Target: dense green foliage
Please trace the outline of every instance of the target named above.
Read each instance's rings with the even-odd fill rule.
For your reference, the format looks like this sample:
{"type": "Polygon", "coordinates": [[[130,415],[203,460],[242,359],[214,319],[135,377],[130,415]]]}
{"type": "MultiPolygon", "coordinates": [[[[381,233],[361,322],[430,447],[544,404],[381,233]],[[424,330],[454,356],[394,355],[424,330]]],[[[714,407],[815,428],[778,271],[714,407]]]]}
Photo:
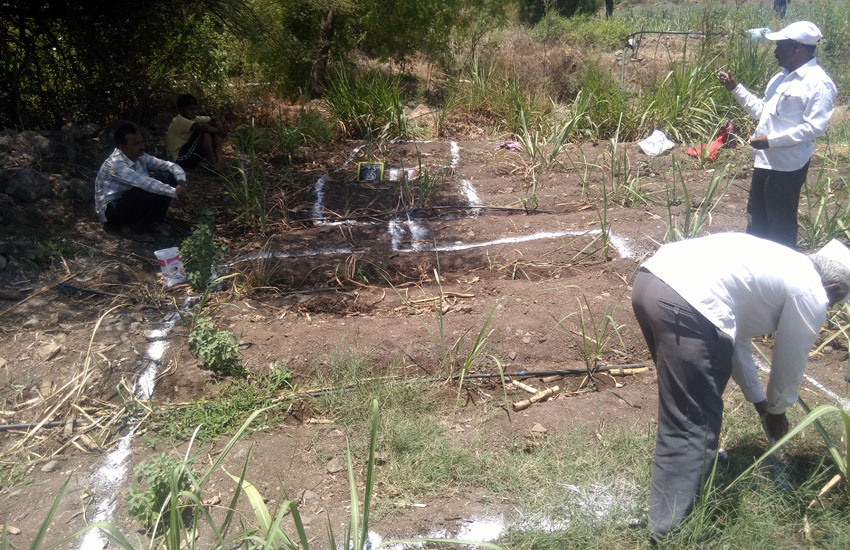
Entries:
{"type": "Polygon", "coordinates": [[[592,13],[598,10],[603,4],[603,0],[520,0],[519,15],[522,21],[530,23],[536,23],[542,19],[548,14],[557,14],[568,17],[574,15],[592,13]]]}
{"type": "Polygon", "coordinates": [[[225,251],[224,247],[216,243],[213,238],[215,226],[213,217],[209,211],[205,210],[199,214],[200,222],[194,226],[192,233],[182,242],[179,248],[179,253],[185,268],[188,281],[194,290],[200,291],[205,290],[210,283],[213,269],[216,263],[222,259],[225,251]]]}
{"type": "MultiPolygon", "coordinates": [[[[183,464],[179,458],[164,453],[160,453],[149,460],[140,462],[134,469],[136,480],[142,487],[130,487],[127,499],[128,515],[137,519],[148,529],[152,529],[166,500],[173,492],[186,491],[191,488],[188,476],[182,468],[183,464]]],[[[157,530],[161,533],[166,525],[163,521],[159,526],[157,530]]]]}
{"type": "Polygon", "coordinates": [[[87,117],[97,119],[111,115],[137,119],[153,103],[172,105],[172,89],[205,89],[224,80],[221,38],[229,25],[237,26],[243,12],[240,0],[188,0],[177,3],[160,0],[145,2],[118,0],[107,2],[89,2],[85,0],[8,0],[0,3],[0,126],[58,125],[65,120],[87,117]],[[227,20],[218,16],[227,12],[227,20]]]}

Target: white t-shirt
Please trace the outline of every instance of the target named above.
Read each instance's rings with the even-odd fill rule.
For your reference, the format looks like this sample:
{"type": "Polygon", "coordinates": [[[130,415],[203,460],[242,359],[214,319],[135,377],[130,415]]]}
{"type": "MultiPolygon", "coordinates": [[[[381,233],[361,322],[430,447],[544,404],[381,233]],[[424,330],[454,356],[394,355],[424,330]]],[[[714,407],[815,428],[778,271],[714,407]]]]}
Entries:
{"type": "Polygon", "coordinates": [[[828,299],[819,274],[808,257],[782,245],[742,233],[725,233],[663,245],[643,266],[671,287],[718,328],[734,339],[733,378],[741,388],[747,400],[754,403],[764,400],[765,395],[753,360],[751,338],[776,332],[771,372],[767,389],[768,412],[780,414],[797,401],[797,392],[808,358],[808,353],[826,319],[828,299]]]}

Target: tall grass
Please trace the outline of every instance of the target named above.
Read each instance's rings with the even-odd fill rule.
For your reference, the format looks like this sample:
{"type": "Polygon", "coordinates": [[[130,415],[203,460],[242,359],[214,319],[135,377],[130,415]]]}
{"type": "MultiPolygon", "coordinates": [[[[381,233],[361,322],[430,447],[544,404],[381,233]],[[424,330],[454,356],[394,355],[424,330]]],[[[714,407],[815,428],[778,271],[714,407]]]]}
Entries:
{"type": "Polygon", "coordinates": [[[836,237],[850,238],[850,201],[848,201],[848,184],[844,178],[839,176],[837,182],[825,174],[826,168],[825,163],[820,166],[815,183],[811,185],[808,180],[804,183],[803,194],[805,199],[798,221],[800,243],[803,248],[810,249],[819,247],[836,237]]]}
{"type": "Polygon", "coordinates": [[[342,127],[343,133],[351,137],[385,140],[411,137],[416,130],[409,123],[405,114],[400,85],[400,77],[390,78],[377,71],[370,71],[363,74],[355,73],[341,66],[336,72],[328,87],[324,99],[325,106],[342,127]]]}
{"type": "Polygon", "coordinates": [[[238,160],[233,166],[233,171],[223,172],[218,174],[224,185],[226,193],[234,205],[233,220],[245,229],[265,234],[267,217],[266,213],[267,191],[268,184],[262,163],[256,153],[256,143],[257,135],[253,117],[250,126],[241,143],[240,148],[244,151],[246,158],[238,160]]]}

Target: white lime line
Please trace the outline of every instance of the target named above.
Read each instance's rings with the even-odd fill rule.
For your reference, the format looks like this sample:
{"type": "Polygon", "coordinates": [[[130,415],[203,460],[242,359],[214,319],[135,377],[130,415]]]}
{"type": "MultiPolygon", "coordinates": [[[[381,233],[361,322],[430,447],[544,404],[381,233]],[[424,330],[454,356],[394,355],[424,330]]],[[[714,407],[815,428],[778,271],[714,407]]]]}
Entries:
{"type": "Polygon", "coordinates": [[[327,181],[326,177],[323,176],[318,178],[318,179],[314,185],[314,189],[315,201],[312,208],[312,217],[316,224],[324,223],[320,220],[324,217],[324,188],[327,181]]]}
{"type": "MultiPolygon", "coordinates": [[[[106,455],[92,475],[90,489],[93,493],[94,513],[90,522],[111,522],[118,498],[123,498],[124,492],[120,491],[126,477],[128,466],[128,460],[132,452],[131,442],[136,432],[137,424],[132,420],[129,432],[122,436],[115,448],[106,455]]],[[[145,362],[134,388],[134,393],[138,399],[148,400],[152,397],[155,385],[155,377],[161,365],[161,360],[168,345],[166,337],[181,317],[180,312],[171,312],[164,317],[159,328],[147,334],[150,343],[144,353],[145,362]]],[[[101,550],[108,547],[108,542],[99,529],[91,529],[84,534],[76,547],[79,550],[101,550]]],[[[196,300],[187,300],[179,310],[186,311],[196,300]]]]}
{"type": "MultiPolygon", "coordinates": [[[[819,390],[830,399],[845,411],[850,413],[850,399],[842,397],[808,374],[804,374],[802,378],[819,390]]],[[[762,357],[754,353],[753,356],[756,364],[761,371],[770,374],[770,367],[762,357]]]]}

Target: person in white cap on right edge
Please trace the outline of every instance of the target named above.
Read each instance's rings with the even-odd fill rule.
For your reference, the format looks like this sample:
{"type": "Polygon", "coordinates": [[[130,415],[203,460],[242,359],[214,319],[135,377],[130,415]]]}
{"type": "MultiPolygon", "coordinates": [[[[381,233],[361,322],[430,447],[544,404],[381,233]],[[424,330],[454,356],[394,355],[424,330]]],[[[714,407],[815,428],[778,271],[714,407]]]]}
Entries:
{"type": "Polygon", "coordinates": [[[835,239],[810,257],[777,243],[742,233],[724,233],[666,244],[642,265],[633,285],[632,307],[656,367],[659,399],[656,446],[651,479],[648,529],[654,540],[659,540],[690,513],[717,452],[723,409],[723,392],[731,375],[747,400],[754,405],[769,441],[781,438],[789,429],[785,411],[798,400],[798,390],[811,348],[827,317],[827,308],[847,299],[850,289],[850,249],[835,239]],[[767,390],[763,389],[753,357],[751,338],[776,333],[767,390]]]}
{"type": "Polygon", "coordinates": [[[807,21],[797,21],[778,31],[765,34],[765,38],[776,42],[774,54],[782,70],[770,79],[763,100],[753,94],[726,72],[718,72],[719,81],[751,116],[759,120],[749,144],[754,148],[754,166],[747,208],[748,218],[746,232],[793,248],[797,246],[797,213],[800,191],[805,181],[810,159],[814,151],[814,140],[824,133],[832,113],[837,90],[832,80],[818,64],[814,56],[816,45],[823,36],[815,24],[807,21]]]}

